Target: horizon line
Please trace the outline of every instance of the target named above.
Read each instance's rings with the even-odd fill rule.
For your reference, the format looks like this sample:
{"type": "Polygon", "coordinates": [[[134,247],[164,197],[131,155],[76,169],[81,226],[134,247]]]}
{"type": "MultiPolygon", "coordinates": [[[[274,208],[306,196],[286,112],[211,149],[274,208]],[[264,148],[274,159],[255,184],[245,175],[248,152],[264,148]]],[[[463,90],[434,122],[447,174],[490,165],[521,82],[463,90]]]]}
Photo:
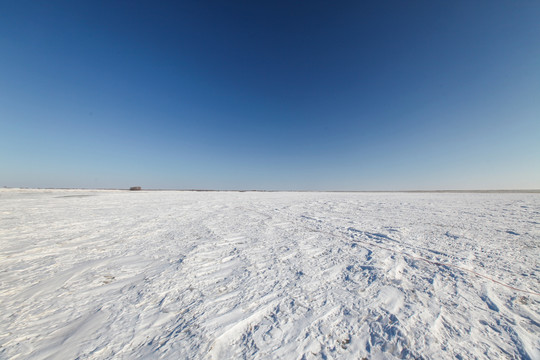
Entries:
{"type": "Polygon", "coordinates": [[[150,188],[143,188],[136,190],[130,190],[130,188],[106,188],[50,187],[15,187],[3,186],[2,189],[15,189],[38,190],[81,190],[126,191],[138,192],[145,191],[173,191],[196,192],[308,192],[321,193],[325,192],[334,193],[540,193],[540,189],[423,189],[401,190],[315,190],[302,190],[280,189],[200,189],[194,188],[188,189],[150,188]]]}

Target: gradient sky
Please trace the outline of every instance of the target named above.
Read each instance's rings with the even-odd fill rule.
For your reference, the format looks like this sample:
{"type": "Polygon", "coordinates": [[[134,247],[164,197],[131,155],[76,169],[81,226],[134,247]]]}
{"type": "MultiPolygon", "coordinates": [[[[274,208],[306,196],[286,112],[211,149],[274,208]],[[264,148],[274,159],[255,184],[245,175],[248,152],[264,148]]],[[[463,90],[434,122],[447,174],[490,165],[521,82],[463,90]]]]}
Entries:
{"type": "Polygon", "coordinates": [[[5,1],[0,1],[0,186],[122,188],[137,185],[147,188],[357,190],[456,189],[511,189],[540,188],[540,2],[536,1],[178,1],[167,3],[153,1],[5,1]]]}

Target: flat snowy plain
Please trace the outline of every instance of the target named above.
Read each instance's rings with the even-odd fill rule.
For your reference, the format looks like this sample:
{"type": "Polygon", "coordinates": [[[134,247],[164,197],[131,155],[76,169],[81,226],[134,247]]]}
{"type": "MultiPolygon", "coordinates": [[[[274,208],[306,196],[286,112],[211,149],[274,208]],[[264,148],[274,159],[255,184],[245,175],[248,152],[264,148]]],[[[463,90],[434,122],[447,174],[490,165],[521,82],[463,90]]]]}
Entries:
{"type": "Polygon", "coordinates": [[[152,192],[1,189],[0,194],[0,359],[133,359],[137,358],[200,359],[391,359],[398,358],[517,359],[540,359],[540,194],[418,193],[289,193],[233,192],[152,192]]]}

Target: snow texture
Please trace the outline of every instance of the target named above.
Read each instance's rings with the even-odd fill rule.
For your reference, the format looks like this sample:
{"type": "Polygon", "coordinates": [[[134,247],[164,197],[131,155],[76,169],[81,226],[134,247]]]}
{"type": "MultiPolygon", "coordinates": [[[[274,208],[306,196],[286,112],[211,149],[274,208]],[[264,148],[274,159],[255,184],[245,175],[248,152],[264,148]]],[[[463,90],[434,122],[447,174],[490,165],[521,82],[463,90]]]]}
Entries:
{"type": "Polygon", "coordinates": [[[468,359],[540,359],[540,194],[351,193],[172,192],[152,192],[1,189],[0,194],[0,359],[132,359],[136,358],[199,359],[418,359],[427,358],[468,359]]]}

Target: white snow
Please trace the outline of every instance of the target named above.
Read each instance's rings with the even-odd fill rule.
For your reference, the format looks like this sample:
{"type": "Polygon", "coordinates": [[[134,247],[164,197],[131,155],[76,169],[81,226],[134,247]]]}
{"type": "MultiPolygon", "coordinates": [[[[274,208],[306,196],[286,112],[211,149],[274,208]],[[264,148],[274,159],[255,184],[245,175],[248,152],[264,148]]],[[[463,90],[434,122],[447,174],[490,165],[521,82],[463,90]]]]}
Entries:
{"type": "Polygon", "coordinates": [[[0,359],[115,359],[153,358],[354,359],[434,358],[483,359],[507,358],[540,359],[540,194],[418,193],[271,193],[249,192],[151,192],[1,189],[0,194],[0,359]]]}

